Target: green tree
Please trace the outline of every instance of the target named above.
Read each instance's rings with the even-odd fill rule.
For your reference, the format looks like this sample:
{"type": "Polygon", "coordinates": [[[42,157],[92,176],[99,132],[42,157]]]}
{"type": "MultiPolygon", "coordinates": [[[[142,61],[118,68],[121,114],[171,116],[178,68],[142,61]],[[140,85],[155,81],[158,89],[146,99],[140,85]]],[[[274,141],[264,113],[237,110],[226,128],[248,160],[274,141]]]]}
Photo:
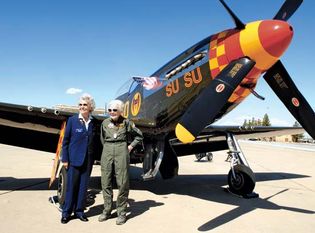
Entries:
{"type": "Polygon", "coordinates": [[[243,123],[243,127],[247,127],[248,125],[246,118],[243,123]]]}
{"type": "MultiPolygon", "coordinates": [[[[292,135],[292,140],[295,142],[297,142],[304,138],[304,135],[302,134],[295,134],[297,135],[292,135]]],[[[294,122],[293,127],[301,127],[301,126],[296,120],[295,123],[294,122]]]]}
{"type": "Polygon", "coordinates": [[[271,126],[271,125],[268,114],[266,113],[263,118],[262,122],[262,126],[271,126]]]}
{"type": "Polygon", "coordinates": [[[252,125],[252,121],[250,120],[248,120],[248,126],[251,127],[252,125]]]}

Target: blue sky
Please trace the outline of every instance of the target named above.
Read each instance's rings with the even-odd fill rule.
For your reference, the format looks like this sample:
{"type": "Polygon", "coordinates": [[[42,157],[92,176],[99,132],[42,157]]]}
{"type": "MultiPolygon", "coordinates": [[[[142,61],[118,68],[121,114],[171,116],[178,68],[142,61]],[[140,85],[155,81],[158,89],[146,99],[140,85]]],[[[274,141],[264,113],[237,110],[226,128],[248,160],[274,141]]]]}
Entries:
{"type": "MultiPolygon", "coordinates": [[[[157,1],[137,0],[129,1],[118,0],[114,1],[92,0],[1,0],[0,4],[0,102],[49,107],[59,104],[76,104],[79,96],[85,92],[92,94],[95,98],[98,107],[103,107],[105,103],[114,98],[117,89],[133,76],[148,76],[181,52],[205,37],[223,30],[234,27],[233,21],[220,3],[214,0],[161,0],[157,1]],[[66,93],[70,88],[82,90],[74,94],[66,93]]],[[[291,45],[281,59],[296,84],[314,109],[315,106],[314,82],[315,76],[312,67],[314,67],[315,8],[311,0],[306,0],[289,20],[295,32],[291,45]]],[[[267,85],[262,77],[258,83],[256,91],[267,99],[263,101],[251,96],[217,123],[222,124],[242,124],[245,118],[261,118],[267,112],[273,125],[293,125],[294,119],[267,85]]],[[[283,2],[282,0],[250,1],[242,0],[226,0],[227,3],[244,23],[257,20],[273,18],[283,2]]]]}

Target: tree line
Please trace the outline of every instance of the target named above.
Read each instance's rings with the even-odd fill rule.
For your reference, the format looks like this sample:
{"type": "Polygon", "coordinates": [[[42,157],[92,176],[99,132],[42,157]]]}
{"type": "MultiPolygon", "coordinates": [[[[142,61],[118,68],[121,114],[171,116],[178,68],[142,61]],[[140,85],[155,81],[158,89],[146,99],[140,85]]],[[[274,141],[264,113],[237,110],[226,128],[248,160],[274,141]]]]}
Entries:
{"type": "MultiPolygon", "coordinates": [[[[271,126],[271,123],[268,115],[267,113],[263,116],[262,120],[260,119],[255,119],[253,116],[252,119],[245,119],[243,123],[243,127],[260,126],[271,126]]],[[[296,142],[304,138],[304,135],[302,134],[298,134],[296,135],[292,135],[292,141],[296,142]]],[[[295,123],[294,122],[293,127],[301,127],[301,126],[296,120],[295,123]]]]}
{"type": "Polygon", "coordinates": [[[252,119],[245,119],[243,123],[243,127],[260,126],[271,126],[271,125],[268,114],[266,114],[268,113],[264,114],[262,121],[261,119],[255,119],[253,116],[252,119]]]}

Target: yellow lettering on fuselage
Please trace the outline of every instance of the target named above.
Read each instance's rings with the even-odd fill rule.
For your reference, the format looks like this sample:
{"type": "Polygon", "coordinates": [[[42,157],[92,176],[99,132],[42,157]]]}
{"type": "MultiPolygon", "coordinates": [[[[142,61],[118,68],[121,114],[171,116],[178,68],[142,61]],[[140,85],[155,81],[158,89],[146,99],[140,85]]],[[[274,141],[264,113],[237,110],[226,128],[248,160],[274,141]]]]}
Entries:
{"type": "Polygon", "coordinates": [[[129,114],[129,101],[127,101],[124,105],[124,110],[122,115],[126,118],[128,118],[129,114]]]}
{"type": "MultiPolygon", "coordinates": [[[[185,73],[183,77],[184,81],[184,86],[185,88],[189,88],[193,86],[194,85],[199,84],[203,79],[200,69],[200,67],[197,67],[196,69],[185,73]]],[[[177,94],[180,90],[181,89],[179,79],[181,78],[179,78],[175,80],[166,85],[165,89],[167,98],[168,97],[171,97],[172,95],[177,94]]]]}
{"type": "Polygon", "coordinates": [[[174,94],[178,93],[179,89],[179,80],[177,79],[173,81],[166,86],[166,96],[169,97],[173,95],[174,94]]]}
{"type": "Polygon", "coordinates": [[[184,74],[185,87],[189,88],[190,87],[194,84],[193,83],[191,72],[188,72],[184,74]]]}

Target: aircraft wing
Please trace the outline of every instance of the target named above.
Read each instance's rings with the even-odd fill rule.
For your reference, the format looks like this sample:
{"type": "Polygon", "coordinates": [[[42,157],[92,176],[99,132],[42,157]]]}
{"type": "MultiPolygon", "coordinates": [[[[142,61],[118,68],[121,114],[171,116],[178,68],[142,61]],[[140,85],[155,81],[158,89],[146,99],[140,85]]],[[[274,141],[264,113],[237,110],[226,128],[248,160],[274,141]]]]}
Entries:
{"type": "Polygon", "coordinates": [[[238,139],[245,139],[254,138],[271,137],[285,135],[292,135],[304,133],[306,131],[301,127],[284,127],[262,126],[255,126],[249,127],[237,126],[209,125],[202,131],[201,135],[213,134],[217,134],[229,132],[234,134],[234,136],[238,139]]]}
{"type": "Polygon", "coordinates": [[[236,139],[266,138],[277,136],[286,135],[294,135],[303,133],[306,131],[301,127],[282,127],[260,126],[245,127],[239,126],[210,125],[205,128],[195,140],[191,143],[187,143],[185,144],[181,142],[176,138],[169,141],[178,156],[182,155],[186,155],[207,152],[229,149],[228,148],[226,137],[227,133],[232,133],[236,139]]]}
{"type": "MultiPolygon", "coordinates": [[[[58,143],[59,135],[62,125],[68,118],[74,114],[74,112],[62,111],[61,110],[20,105],[4,103],[0,103],[0,128],[1,132],[0,137],[0,143],[6,144],[55,153],[58,143]]],[[[96,116],[100,121],[106,117],[96,116]]]]}

